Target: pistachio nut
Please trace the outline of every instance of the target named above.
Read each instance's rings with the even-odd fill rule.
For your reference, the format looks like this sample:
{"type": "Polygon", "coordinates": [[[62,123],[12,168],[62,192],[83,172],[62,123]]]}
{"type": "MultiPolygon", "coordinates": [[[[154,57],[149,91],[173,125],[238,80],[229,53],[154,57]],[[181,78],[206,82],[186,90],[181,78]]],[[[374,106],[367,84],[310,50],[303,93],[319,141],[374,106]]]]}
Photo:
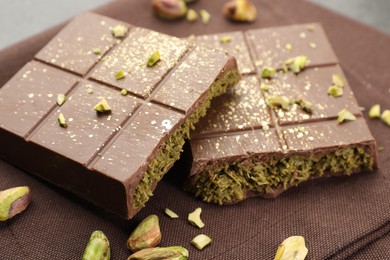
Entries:
{"type": "Polygon", "coordinates": [[[308,252],[308,250],[305,245],[305,241],[303,237],[301,236],[291,236],[283,241],[279,246],[275,256],[274,260],[288,260],[292,259],[297,260],[304,260],[308,252]]]}
{"type": "Polygon", "coordinates": [[[179,216],[174,212],[168,208],[165,208],[164,210],[165,214],[171,218],[179,218],[179,216]]]}
{"type": "Polygon", "coordinates": [[[203,228],[205,225],[202,220],[201,221],[200,215],[202,211],[202,209],[201,208],[197,208],[191,213],[189,213],[188,217],[188,221],[193,225],[199,228],[203,228]]]}
{"type": "Polygon", "coordinates": [[[376,104],[372,106],[369,111],[368,114],[370,118],[380,118],[381,113],[380,110],[380,105],[378,104],[376,104]]]}
{"type": "Polygon", "coordinates": [[[257,11],[256,8],[252,2],[248,0],[233,0],[231,1],[226,3],[223,8],[223,13],[228,19],[239,22],[252,22],[256,19],[257,15],[257,11]]]}
{"type": "Polygon", "coordinates": [[[304,98],[299,98],[301,99],[297,99],[295,102],[302,110],[310,114],[314,113],[313,112],[313,105],[312,103],[308,101],[303,99],[304,98]]]}
{"type": "Polygon", "coordinates": [[[289,106],[291,102],[290,99],[284,96],[268,96],[266,99],[266,104],[271,107],[275,107],[278,106],[282,108],[284,110],[289,110],[289,106]]]}
{"type": "Polygon", "coordinates": [[[107,237],[106,238],[105,234],[101,231],[98,230],[93,232],[91,236],[84,252],[83,258],[81,259],[86,260],[98,259],[101,260],[109,260],[110,258],[110,244],[107,237]]]}
{"type": "Polygon", "coordinates": [[[390,126],[390,110],[384,110],[381,115],[381,119],[383,122],[389,126],[390,126]]]}
{"type": "Polygon", "coordinates": [[[106,99],[102,98],[104,99],[100,99],[102,100],[94,106],[94,110],[100,113],[106,113],[111,111],[111,108],[106,100],[106,99]]]}
{"type": "Polygon", "coordinates": [[[269,67],[265,66],[267,67],[263,67],[261,74],[261,78],[269,78],[273,77],[276,73],[276,69],[269,67]]]}
{"type": "Polygon", "coordinates": [[[143,249],[157,246],[161,240],[161,235],[159,223],[159,219],[157,215],[150,215],[141,222],[135,229],[127,240],[127,244],[128,248],[135,252],[143,249]]]}
{"type": "Polygon", "coordinates": [[[186,4],[184,0],[152,0],[152,8],[155,14],[159,17],[163,19],[170,20],[181,18],[185,16],[187,12],[187,8],[186,4]]]}
{"type": "Polygon", "coordinates": [[[188,259],[189,255],[189,253],[187,249],[183,247],[179,246],[172,246],[170,247],[162,247],[148,248],[140,250],[133,254],[128,257],[128,260],[144,260],[161,259],[180,260],[184,260],[188,259]]]}
{"type": "Polygon", "coordinates": [[[204,234],[199,234],[201,235],[198,235],[191,240],[191,242],[197,249],[201,250],[212,242],[212,239],[208,236],[204,234]]]}
{"type": "Polygon", "coordinates": [[[1,191],[0,192],[0,221],[5,221],[20,213],[26,209],[29,204],[31,199],[31,195],[30,188],[26,186],[19,186],[21,187],[16,187],[1,191]]]}
{"type": "Polygon", "coordinates": [[[354,116],[350,111],[346,110],[348,109],[344,109],[342,110],[338,113],[338,117],[337,120],[339,124],[343,122],[349,120],[347,121],[352,121],[356,120],[355,114],[354,116]]]}

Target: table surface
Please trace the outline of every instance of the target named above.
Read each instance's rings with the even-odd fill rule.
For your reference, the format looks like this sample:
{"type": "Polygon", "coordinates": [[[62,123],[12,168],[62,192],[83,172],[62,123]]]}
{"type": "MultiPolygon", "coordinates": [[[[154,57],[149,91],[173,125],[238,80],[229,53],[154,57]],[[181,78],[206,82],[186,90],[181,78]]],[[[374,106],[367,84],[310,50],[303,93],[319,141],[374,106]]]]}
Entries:
{"type": "MultiPolygon", "coordinates": [[[[4,0],[0,0],[0,25],[2,33],[0,35],[0,49],[6,47],[51,27],[66,20],[83,11],[91,9],[103,4],[111,1],[109,0],[85,0],[81,1],[75,0],[36,0],[32,1],[28,0],[10,1],[4,0]]],[[[388,15],[390,12],[390,0],[330,0],[326,1],[320,0],[308,0],[323,6],[366,24],[374,27],[384,32],[390,33],[390,20],[388,15]]]]}

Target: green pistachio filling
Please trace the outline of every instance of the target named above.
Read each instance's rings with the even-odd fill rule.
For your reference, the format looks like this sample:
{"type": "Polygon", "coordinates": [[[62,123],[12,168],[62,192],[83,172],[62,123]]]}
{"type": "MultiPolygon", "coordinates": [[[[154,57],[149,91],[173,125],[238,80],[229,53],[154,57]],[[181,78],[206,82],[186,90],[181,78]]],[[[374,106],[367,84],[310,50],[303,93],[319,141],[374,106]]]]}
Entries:
{"type": "Polygon", "coordinates": [[[296,185],[307,180],[313,176],[321,176],[326,173],[335,174],[342,173],[349,175],[358,170],[372,170],[373,164],[373,159],[365,149],[361,147],[351,147],[349,148],[339,149],[331,153],[324,155],[315,154],[308,157],[298,154],[287,157],[273,157],[263,161],[256,161],[256,158],[252,158],[252,161],[243,163],[238,162],[222,165],[212,165],[203,168],[202,172],[195,175],[189,182],[186,188],[191,192],[205,201],[220,204],[220,205],[233,203],[244,199],[247,193],[251,192],[256,194],[265,195],[276,190],[285,189],[289,186],[296,185]]]}
{"type": "Polygon", "coordinates": [[[161,180],[162,176],[168,171],[175,161],[179,159],[185,140],[190,138],[190,131],[195,129],[195,125],[205,114],[210,105],[211,99],[221,94],[226,92],[227,88],[236,84],[240,78],[238,71],[229,71],[221,78],[214,83],[207,94],[204,103],[191,114],[185,121],[182,126],[177,129],[172,135],[168,137],[163,148],[160,151],[156,157],[149,165],[143,177],[136,187],[132,195],[133,207],[137,209],[142,207],[153,193],[152,192],[153,184],[161,180]]]}

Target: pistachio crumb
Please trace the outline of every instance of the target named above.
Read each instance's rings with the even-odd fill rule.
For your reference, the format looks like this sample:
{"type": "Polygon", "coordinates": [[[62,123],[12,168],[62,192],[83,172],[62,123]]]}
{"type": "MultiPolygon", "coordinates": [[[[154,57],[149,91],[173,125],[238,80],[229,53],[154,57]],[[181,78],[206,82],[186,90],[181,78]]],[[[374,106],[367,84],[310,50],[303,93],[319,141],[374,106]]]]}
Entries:
{"type": "Polygon", "coordinates": [[[270,128],[268,123],[264,121],[261,122],[262,128],[264,131],[268,131],[270,128]]]}
{"type": "Polygon", "coordinates": [[[301,36],[299,37],[303,39],[306,38],[306,33],[305,32],[301,32],[299,36],[301,36]]]}
{"type": "Polygon", "coordinates": [[[291,51],[292,49],[292,45],[289,43],[287,43],[285,47],[287,50],[291,51]]]}
{"type": "Polygon", "coordinates": [[[149,56],[147,63],[147,67],[153,67],[160,59],[160,54],[158,50],[157,49],[154,53],[149,56]]]}
{"type": "Polygon", "coordinates": [[[64,113],[59,113],[58,118],[59,125],[64,128],[68,127],[67,126],[67,122],[66,119],[63,114],[64,113]]]}
{"type": "Polygon", "coordinates": [[[384,110],[382,114],[381,115],[381,120],[389,126],[390,126],[390,110],[384,110]]]}
{"type": "Polygon", "coordinates": [[[380,110],[380,105],[378,104],[374,104],[376,105],[373,105],[370,109],[368,113],[370,118],[380,118],[381,115],[380,110]]]}
{"type": "Polygon", "coordinates": [[[328,88],[328,95],[330,95],[334,97],[339,97],[343,95],[343,88],[339,87],[335,85],[334,85],[328,88]]]}
{"type": "Polygon", "coordinates": [[[376,149],[380,152],[384,151],[384,147],[382,146],[380,146],[376,149]]]}
{"type": "Polygon", "coordinates": [[[201,250],[212,242],[212,239],[208,236],[204,234],[200,234],[193,238],[191,242],[197,249],[201,250]]]}
{"type": "Polygon", "coordinates": [[[347,120],[352,121],[356,120],[356,117],[349,111],[346,109],[341,110],[338,114],[338,116],[337,120],[339,124],[347,120]]]}
{"type": "Polygon", "coordinates": [[[115,79],[117,80],[125,78],[126,75],[124,71],[122,70],[120,70],[114,74],[115,79]]]}
{"type": "Polygon", "coordinates": [[[125,26],[118,24],[120,25],[117,25],[111,28],[111,32],[113,36],[117,38],[121,38],[125,36],[127,32],[127,28],[125,26]]]}
{"type": "Polygon", "coordinates": [[[284,110],[289,110],[290,101],[291,100],[284,96],[270,96],[266,98],[266,104],[270,106],[271,107],[279,106],[284,110]]]}
{"type": "Polygon", "coordinates": [[[261,84],[260,89],[264,91],[268,91],[269,90],[269,86],[267,85],[262,85],[261,84]]]}
{"type": "Polygon", "coordinates": [[[291,65],[289,67],[292,72],[296,74],[297,74],[303,70],[307,64],[308,62],[308,60],[307,56],[298,56],[294,58],[291,65]]]}
{"type": "Polygon", "coordinates": [[[164,211],[165,214],[171,218],[176,219],[174,218],[179,218],[179,217],[176,213],[171,210],[167,208],[165,208],[164,211]]]}
{"type": "Polygon", "coordinates": [[[128,93],[129,92],[125,89],[122,89],[121,91],[121,95],[126,96],[128,93]]]}
{"type": "Polygon", "coordinates": [[[106,100],[106,99],[103,98],[99,103],[94,106],[94,110],[101,113],[110,112],[111,110],[111,108],[106,100]]]}
{"type": "Polygon", "coordinates": [[[311,32],[314,31],[315,26],[312,24],[308,25],[307,24],[306,29],[311,32]]]}
{"type": "Polygon", "coordinates": [[[345,86],[344,79],[338,74],[332,74],[332,83],[336,86],[340,87],[344,87],[345,86]]]}
{"type": "Polygon", "coordinates": [[[261,78],[269,78],[273,77],[276,73],[276,70],[274,68],[268,67],[263,67],[261,74],[261,78]]]}
{"type": "Polygon", "coordinates": [[[88,94],[92,94],[93,93],[93,89],[92,88],[88,88],[87,91],[88,94]]]}
{"type": "Polygon", "coordinates": [[[223,36],[223,38],[222,36],[220,40],[221,42],[222,43],[226,43],[231,42],[231,37],[229,36],[223,36]]]}
{"type": "Polygon", "coordinates": [[[97,54],[101,54],[101,49],[99,48],[93,48],[92,51],[93,53],[99,55],[97,54]]]}
{"type": "Polygon", "coordinates": [[[202,221],[200,217],[200,215],[202,211],[201,207],[197,208],[193,212],[188,214],[188,220],[190,223],[191,224],[199,228],[203,228],[205,225],[202,221]]]}
{"type": "Polygon", "coordinates": [[[314,48],[313,49],[317,47],[316,43],[310,42],[312,43],[309,43],[310,48],[314,48]]]}
{"type": "Polygon", "coordinates": [[[61,93],[60,92],[57,96],[57,104],[60,106],[64,104],[66,100],[66,98],[65,94],[61,93]]]}
{"type": "Polygon", "coordinates": [[[303,237],[301,236],[291,236],[283,241],[279,246],[276,253],[274,260],[282,260],[289,259],[300,260],[304,260],[308,252],[308,250],[305,245],[305,241],[303,237]]]}
{"type": "Polygon", "coordinates": [[[295,102],[301,109],[310,114],[314,113],[313,112],[313,104],[310,102],[301,98],[301,99],[296,100],[295,102]]]}
{"type": "Polygon", "coordinates": [[[211,18],[211,16],[209,12],[203,9],[201,9],[199,13],[202,21],[204,24],[208,24],[211,18]]]}
{"type": "Polygon", "coordinates": [[[198,17],[198,16],[197,12],[193,9],[188,9],[186,16],[187,21],[192,22],[196,21],[198,17]]]}

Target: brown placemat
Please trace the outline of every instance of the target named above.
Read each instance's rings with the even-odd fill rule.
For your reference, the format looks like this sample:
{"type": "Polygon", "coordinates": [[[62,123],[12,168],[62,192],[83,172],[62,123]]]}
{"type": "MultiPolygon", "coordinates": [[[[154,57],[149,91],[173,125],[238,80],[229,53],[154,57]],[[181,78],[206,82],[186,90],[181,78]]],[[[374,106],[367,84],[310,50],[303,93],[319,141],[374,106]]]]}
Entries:
{"type": "MultiPolygon", "coordinates": [[[[132,221],[125,221],[90,204],[65,191],[26,173],[0,160],[0,190],[17,185],[28,185],[32,187],[33,200],[27,211],[9,221],[0,223],[0,259],[80,259],[90,234],[97,229],[103,230],[111,241],[112,259],[125,259],[130,254],[125,245],[128,236],[139,221],[150,214],[159,214],[163,236],[161,246],[182,245],[189,249],[191,259],[273,259],[278,244],[286,237],[297,234],[302,235],[306,238],[309,251],[308,259],[389,259],[390,199],[390,149],[389,128],[378,120],[368,120],[368,124],[379,145],[385,149],[379,155],[380,169],[372,173],[365,173],[350,177],[332,178],[312,181],[286,192],[275,200],[251,199],[236,205],[222,207],[204,203],[183,192],[178,176],[183,173],[179,165],[165,177],[144,209],[132,221]],[[207,225],[202,231],[188,225],[186,218],[187,214],[200,206],[203,210],[202,218],[207,225]],[[205,233],[213,238],[213,244],[201,252],[190,245],[190,240],[199,233],[205,233]],[[166,206],[181,215],[179,219],[173,220],[165,216],[162,211],[166,206]]],[[[259,14],[256,23],[244,25],[230,23],[221,16],[221,6],[225,1],[218,0],[208,1],[202,0],[192,6],[196,9],[205,8],[213,15],[209,26],[198,23],[190,24],[185,21],[173,22],[160,21],[151,14],[149,1],[123,0],[110,3],[98,9],[100,13],[141,26],[182,37],[191,34],[204,34],[307,22],[322,22],[360,104],[367,108],[378,102],[385,108],[390,109],[390,75],[387,71],[390,54],[390,37],[381,33],[304,1],[267,0],[255,0],[259,14]]],[[[62,26],[58,26],[0,52],[0,87],[43,46],[62,26]]]]}

